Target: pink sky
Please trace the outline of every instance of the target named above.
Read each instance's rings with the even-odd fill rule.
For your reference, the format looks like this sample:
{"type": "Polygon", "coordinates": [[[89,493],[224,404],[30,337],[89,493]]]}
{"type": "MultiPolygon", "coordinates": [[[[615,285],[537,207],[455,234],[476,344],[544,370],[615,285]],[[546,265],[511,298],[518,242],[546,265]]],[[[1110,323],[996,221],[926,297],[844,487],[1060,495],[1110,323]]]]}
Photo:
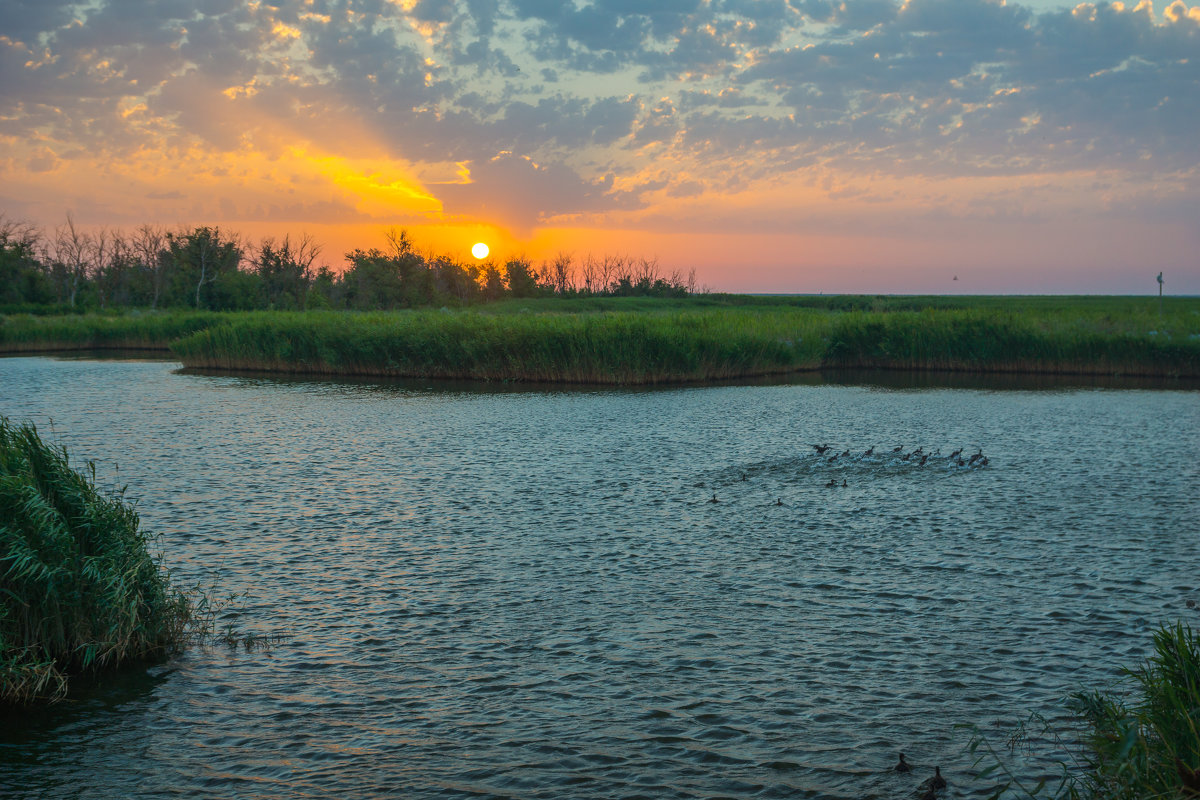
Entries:
{"type": "Polygon", "coordinates": [[[334,267],[349,248],[381,246],[386,227],[406,227],[420,246],[468,260],[471,243],[486,240],[497,257],[614,254],[656,258],[663,269],[695,270],[700,285],[723,291],[942,293],[1154,293],[1161,270],[1169,293],[1200,294],[1200,10],[1183,3],[1005,3],[998,0],[672,0],[668,2],[501,0],[284,0],[271,4],[219,0],[179,5],[102,0],[84,5],[48,0],[11,11],[0,34],[0,214],[52,228],[70,214],[83,226],[222,224],[251,239],[310,232],[334,267]]]}

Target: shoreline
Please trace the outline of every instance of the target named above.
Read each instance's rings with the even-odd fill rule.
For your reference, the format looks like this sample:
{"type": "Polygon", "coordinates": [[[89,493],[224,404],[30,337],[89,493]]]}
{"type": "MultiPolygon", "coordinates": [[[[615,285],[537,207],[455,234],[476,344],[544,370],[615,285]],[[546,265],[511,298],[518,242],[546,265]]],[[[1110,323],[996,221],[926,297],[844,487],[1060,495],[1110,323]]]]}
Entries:
{"type": "Polygon", "coordinates": [[[947,298],[933,298],[921,309],[848,311],[764,304],[758,298],[716,307],[699,298],[648,307],[633,303],[596,311],[550,299],[494,309],[425,309],[388,312],[175,312],[47,317],[0,317],[0,355],[93,351],[173,354],[187,369],[303,376],[467,380],[588,385],[643,386],[752,381],[829,371],[890,372],[1191,380],[1200,378],[1200,301],[1178,301],[1167,315],[1152,314],[1125,299],[1077,298],[1046,307],[983,297],[944,308],[947,298]]]}

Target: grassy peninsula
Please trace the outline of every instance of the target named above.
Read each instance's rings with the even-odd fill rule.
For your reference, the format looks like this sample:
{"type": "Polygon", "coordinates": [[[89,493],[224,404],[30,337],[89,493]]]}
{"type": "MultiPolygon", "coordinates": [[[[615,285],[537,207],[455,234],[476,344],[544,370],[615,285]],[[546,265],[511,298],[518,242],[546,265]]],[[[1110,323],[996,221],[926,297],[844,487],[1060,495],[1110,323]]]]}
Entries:
{"type": "Polygon", "coordinates": [[[18,315],[0,318],[0,351],[108,348],[170,348],[188,367],[307,374],[543,381],[604,384],[645,384],[744,378],[809,370],[849,368],[1141,376],[1200,377],[1200,299],[1169,298],[1160,316],[1155,299],[1120,297],[986,297],[754,296],[698,295],[685,298],[523,298],[461,308],[368,311],[140,312],[45,317],[18,315]]]}
{"type": "Polygon", "coordinates": [[[94,487],[94,466],[87,464],[88,475],[71,469],[65,449],[45,443],[32,425],[16,425],[0,416],[0,703],[23,703],[62,696],[72,676],[109,669],[126,662],[161,655],[178,645],[193,614],[190,602],[174,588],[149,551],[149,537],[140,529],[138,515],[119,493],[104,494],[94,487]]]}

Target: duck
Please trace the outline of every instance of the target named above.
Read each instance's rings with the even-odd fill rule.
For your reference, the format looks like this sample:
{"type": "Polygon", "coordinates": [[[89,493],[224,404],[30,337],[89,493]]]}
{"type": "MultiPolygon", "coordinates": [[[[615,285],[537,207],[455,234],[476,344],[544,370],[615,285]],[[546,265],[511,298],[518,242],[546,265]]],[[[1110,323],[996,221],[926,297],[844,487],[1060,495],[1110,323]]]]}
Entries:
{"type": "Polygon", "coordinates": [[[775,504],[774,505],[778,506],[782,506],[784,505],[781,498],[778,498],[775,504]]]}
{"type": "Polygon", "coordinates": [[[921,456],[921,459],[919,463],[919,466],[924,466],[930,456],[927,454],[921,456]]]}
{"type": "Polygon", "coordinates": [[[848,485],[846,479],[843,478],[842,483],[839,485],[843,488],[846,488],[848,485]]]}
{"type": "Polygon", "coordinates": [[[862,456],[867,457],[873,455],[875,449],[874,446],[872,446],[862,454],[864,455],[862,456]]]}
{"type": "Polygon", "coordinates": [[[852,454],[848,448],[841,453],[841,457],[848,457],[852,454]]]}
{"type": "Polygon", "coordinates": [[[911,766],[906,762],[904,753],[899,753],[899,761],[893,769],[895,772],[911,772],[911,766]]]}
{"type": "Polygon", "coordinates": [[[899,445],[892,449],[892,452],[895,453],[901,452],[903,449],[903,445],[899,445]]]}
{"type": "Polygon", "coordinates": [[[716,495],[715,491],[711,498],[708,502],[713,503],[718,503],[720,502],[716,495]]]}
{"type": "Polygon", "coordinates": [[[819,445],[813,444],[812,447],[816,450],[817,454],[822,455],[831,448],[829,444],[819,445]]]}
{"type": "Polygon", "coordinates": [[[825,486],[827,488],[833,488],[838,486],[837,482],[835,478],[831,478],[825,486]]]}
{"type": "Polygon", "coordinates": [[[962,452],[962,448],[960,447],[948,456],[949,459],[954,459],[959,457],[962,452]]]}
{"type": "Polygon", "coordinates": [[[919,789],[929,791],[935,792],[946,787],[947,783],[940,773],[940,766],[935,766],[935,775],[925,781],[920,785],[919,789]]]}

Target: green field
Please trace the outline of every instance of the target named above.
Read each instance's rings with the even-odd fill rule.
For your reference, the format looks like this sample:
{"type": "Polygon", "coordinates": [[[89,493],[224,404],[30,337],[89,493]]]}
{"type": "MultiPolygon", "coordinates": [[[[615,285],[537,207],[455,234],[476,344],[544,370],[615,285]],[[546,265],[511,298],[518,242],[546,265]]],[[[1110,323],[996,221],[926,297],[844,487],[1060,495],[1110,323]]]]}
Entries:
{"type": "Polygon", "coordinates": [[[1160,316],[1157,298],[1036,296],[1025,297],[785,296],[700,295],[681,299],[611,297],[512,299],[473,308],[382,312],[170,312],[48,317],[12,316],[0,319],[0,352],[106,348],[170,348],[187,367],[317,374],[634,384],[732,379],[819,369],[850,368],[1061,374],[1200,377],[1200,298],[1166,298],[1160,316]]]}

